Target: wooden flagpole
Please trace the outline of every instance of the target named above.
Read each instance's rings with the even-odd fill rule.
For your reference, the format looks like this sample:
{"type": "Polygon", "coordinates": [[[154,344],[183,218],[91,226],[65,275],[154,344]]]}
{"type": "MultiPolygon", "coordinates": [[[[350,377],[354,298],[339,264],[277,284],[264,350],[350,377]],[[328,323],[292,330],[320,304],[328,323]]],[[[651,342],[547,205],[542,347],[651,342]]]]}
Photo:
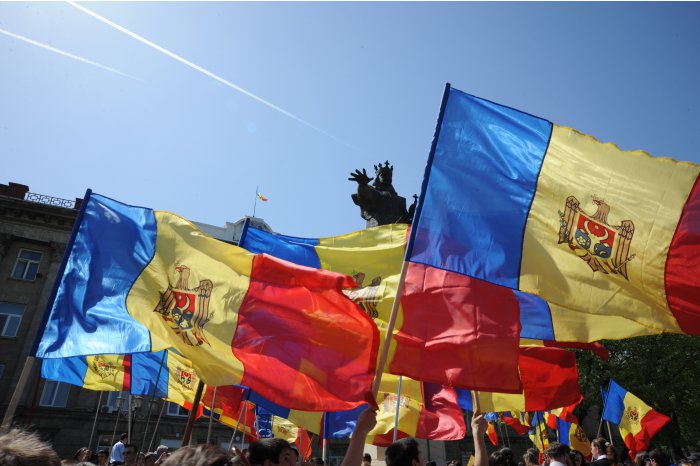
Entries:
{"type": "Polygon", "coordinates": [[[91,432],[90,439],[88,443],[88,449],[92,449],[92,444],[94,437],[95,432],[96,430],[96,426],[98,419],[101,407],[104,392],[100,390],[100,394],[99,396],[94,420],[91,432]]]}
{"type": "Polygon", "coordinates": [[[396,407],[395,416],[395,420],[393,438],[393,442],[397,442],[398,428],[399,418],[401,403],[402,381],[402,376],[399,376],[399,381],[398,385],[396,407]]]}
{"type": "Polygon", "coordinates": [[[210,412],[208,428],[207,435],[206,443],[208,444],[210,443],[213,424],[214,412],[216,397],[217,387],[214,387],[213,391],[211,407],[210,408],[210,412]]]}
{"type": "Polygon", "coordinates": [[[184,432],[181,446],[188,446],[190,442],[192,432],[197,410],[198,410],[204,388],[204,384],[200,378],[197,388],[191,410],[189,414],[187,424],[184,432]]]}

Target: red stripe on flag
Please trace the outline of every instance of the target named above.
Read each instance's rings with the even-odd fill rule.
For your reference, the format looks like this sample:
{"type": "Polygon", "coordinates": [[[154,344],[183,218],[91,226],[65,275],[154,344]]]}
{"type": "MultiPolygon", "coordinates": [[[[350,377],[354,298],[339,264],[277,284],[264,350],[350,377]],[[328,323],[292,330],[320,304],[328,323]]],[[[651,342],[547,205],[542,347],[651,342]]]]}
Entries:
{"type": "Polygon", "coordinates": [[[631,439],[631,435],[626,437],[625,442],[630,452],[630,456],[633,457],[637,452],[647,450],[649,446],[651,439],[666,423],[670,422],[670,417],[667,416],[652,409],[640,420],[641,431],[631,439]]]}
{"type": "Polygon", "coordinates": [[[416,437],[433,440],[462,440],[466,434],[466,426],[463,413],[458,403],[458,398],[454,389],[430,383],[422,383],[422,388],[424,404],[420,414],[416,431],[416,437]]]}
{"type": "Polygon", "coordinates": [[[131,354],[125,355],[123,360],[124,372],[122,391],[131,391],[131,371],[132,369],[131,354]]]}
{"type": "Polygon", "coordinates": [[[396,351],[390,366],[390,373],[405,375],[418,380],[476,390],[507,393],[518,393],[522,390],[517,372],[520,325],[519,318],[519,306],[512,290],[454,273],[419,264],[409,263],[401,304],[403,308],[403,323],[395,337],[396,351]]]}
{"type": "Polygon", "coordinates": [[[371,318],[342,293],[342,289],[357,286],[351,278],[337,273],[300,266],[263,254],[254,257],[249,289],[239,311],[237,328],[232,344],[233,354],[244,364],[244,373],[241,384],[249,387],[266,399],[285,407],[309,411],[337,411],[351,409],[365,402],[377,406],[370,389],[375,372],[380,333],[371,318]]]}
{"type": "Polygon", "coordinates": [[[530,411],[541,411],[576,404],[583,398],[579,387],[575,353],[563,349],[542,347],[521,347],[520,352],[520,372],[525,400],[525,410],[530,411]]]}
{"type": "Polygon", "coordinates": [[[700,186],[698,177],[685,205],[673,239],[670,245],[666,264],[665,283],[668,303],[671,310],[683,332],[695,335],[700,335],[700,273],[698,273],[698,265],[700,261],[700,186]]]}

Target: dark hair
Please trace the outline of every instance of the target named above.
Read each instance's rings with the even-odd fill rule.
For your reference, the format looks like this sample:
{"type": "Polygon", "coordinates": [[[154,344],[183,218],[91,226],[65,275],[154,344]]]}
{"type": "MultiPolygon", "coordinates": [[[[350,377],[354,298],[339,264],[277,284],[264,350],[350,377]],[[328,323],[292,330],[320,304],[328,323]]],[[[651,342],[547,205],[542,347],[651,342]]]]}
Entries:
{"type": "Polygon", "coordinates": [[[489,456],[488,460],[489,462],[489,466],[510,466],[510,462],[513,462],[512,458],[509,458],[507,454],[504,454],[502,450],[498,450],[493,452],[489,456]]]}
{"type": "Polygon", "coordinates": [[[566,457],[569,455],[570,449],[568,446],[563,444],[559,442],[552,442],[546,449],[544,453],[549,457],[553,459],[558,461],[565,462],[566,457]]]}
{"type": "Polygon", "coordinates": [[[363,461],[371,462],[371,455],[368,453],[364,453],[363,456],[363,461]]]}
{"type": "Polygon", "coordinates": [[[429,461],[427,462],[426,462],[425,466],[437,466],[435,461],[429,461]]]}
{"type": "Polygon", "coordinates": [[[649,453],[650,459],[655,461],[658,466],[670,466],[671,461],[670,460],[670,456],[663,450],[658,448],[653,450],[649,453]]]}
{"type": "Polygon", "coordinates": [[[251,465],[262,465],[266,459],[276,464],[279,463],[279,459],[284,449],[291,449],[290,445],[286,440],[277,438],[263,438],[251,444],[249,448],[249,454],[248,458],[251,465]]]}
{"type": "Polygon", "coordinates": [[[620,462],[619,456],[614,446],[613,445],[609,445],[606,449],[606,455],[608,460],[609,466],[614,466],[619,464],[620,462]]]}
{"type": "Polygon", "coordinates": [[[225,466],[229,464],[230,456],[224,449],[218,446],[207,444],[202,444],[194,446],[187,446],[179,448],[163,462],[163,466],[178,466],[182,465],[195,466],[225,466]]]}
{"type": "Polygon", "coordinates": [[[523,462],[524,462],[526,466],[538,465],[538,456],[536,452],[531,449],[530,449],[524,454],[523,455],[523,462]]]}
{"type": "Polygon", "coordinates": [[[608,443],[606,439],[602,437],[598,437],[591,442],[592,446],[598,449],[601,455],[602,454],[606,452],[606,448],[608,443]]]}
{"type": "Polygon", "coordinates": [[[126,444],[125,443],[124,450],[125,452],[127,448],[133,448],[135,454],[138,454],[138,449],[136,445],[130,443],[126,444]]]}
{"type": "Polygon", "coordinates": [[[324,465],[325,463],[323,459],[324,458],[319,457],[315,457],[312,459],[312,463],[315,464],[320,465],[324,465]]]}
{"type": "Polygon", "coordinates": [[[294,447],[290,447],[293,452],[297,458],[300,456],[299,453],[299,451],[294,447]]]}
{"type": "Polygon", "coordinates": [[[385,451],[385,460],[387,466],[411,466],[413,459],[417,460],[419,456],[419,446],[417,441],[413,438],[407,437],[391,444],[385,451]]]}
{"type": "Polygon", "coordinates": [[[583,453],[577,450],[571,450],[570,454],[569,454],[571,459],[574,466],[576,466],[576,458],[579,458],[581,466],[585,466],[587,465],[584,454],[583,453]]]}
{"type": "Polygon", "coordinates": [[[120,441],[126,438],[128,438],[128,434],[126,433],[122,433],[119,438],[120,441]]]}

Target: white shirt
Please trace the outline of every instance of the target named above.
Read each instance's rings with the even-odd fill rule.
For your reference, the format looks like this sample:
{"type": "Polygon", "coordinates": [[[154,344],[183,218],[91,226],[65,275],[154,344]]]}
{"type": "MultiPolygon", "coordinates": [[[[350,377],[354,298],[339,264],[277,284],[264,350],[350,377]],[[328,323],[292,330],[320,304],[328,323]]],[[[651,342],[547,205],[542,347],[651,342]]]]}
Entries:
{"type": "Polygon", "coordinates": [[[111,462],[124,462],[124,453],[123,455],[125,444],[120,441],[118,441],[113,447],[111,455],[111,462]]]}

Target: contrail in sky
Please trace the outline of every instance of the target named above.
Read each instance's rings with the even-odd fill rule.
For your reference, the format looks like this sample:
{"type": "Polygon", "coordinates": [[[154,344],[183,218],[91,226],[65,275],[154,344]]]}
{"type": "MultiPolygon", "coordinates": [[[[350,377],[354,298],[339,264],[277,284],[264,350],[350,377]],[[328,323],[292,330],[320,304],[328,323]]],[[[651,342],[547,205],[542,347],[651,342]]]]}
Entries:
{"type": "Polygon", "coordinates": [[[0,33],[4,34],[11,37],[58,54],[102,69],[107,71],[112,72],[131,79],[138,79],[118,70],[67,52],[31,39],[0,28],[0,33]]]}
{"type": "Polygon", "coordinates": [[[351,148],[356,150],[360,150],[349,143],[344,141],[297,116],[262,98],[236,85],[201,67],[158,45],[119,25],[80,5],[72,1],[66,2],[87,14],[112,27],[153,48],[190,67],[241,93],[305,125],[333,139],[338,142],[351,148]]]}

